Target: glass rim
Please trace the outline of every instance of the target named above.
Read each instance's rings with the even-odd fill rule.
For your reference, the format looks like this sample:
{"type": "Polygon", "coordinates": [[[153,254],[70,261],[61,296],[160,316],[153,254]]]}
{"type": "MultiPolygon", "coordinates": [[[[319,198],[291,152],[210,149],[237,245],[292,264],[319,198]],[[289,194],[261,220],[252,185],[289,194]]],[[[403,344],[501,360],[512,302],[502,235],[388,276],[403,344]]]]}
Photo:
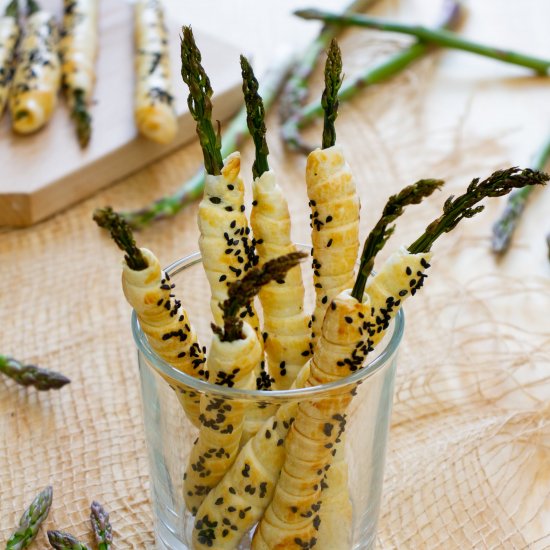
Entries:
{"type": "MultiPolygon", "coordinates": [[[[393,320],[393,332],[389,341],[377,357],[355,372],[343,378],[324,384],[303,388],[295,388],[283,390],[254,390],[216,385],[187,374],[179,370],[163,359],[153,350],[140,326],[135,310],[132,311],[131,322],[133,338],[139,352],[143,354],[147,360],[168,382],[173,381],[179,386],[184,386],[209,395],[218,395],[242,400],[271,401],[275,400],[319,397],[331,391],[353,385],[375,374],[388,362],[398,349],[404,332],[404,313],[402,307],[393,320]]],[[[196,252],[170,263],[164,270],[171,278],[185,269],[201,262],[202,257],[200,252],[196,252]]],[[[297,247],[311,250],[311,246],[297,243],[297,247]]]]}

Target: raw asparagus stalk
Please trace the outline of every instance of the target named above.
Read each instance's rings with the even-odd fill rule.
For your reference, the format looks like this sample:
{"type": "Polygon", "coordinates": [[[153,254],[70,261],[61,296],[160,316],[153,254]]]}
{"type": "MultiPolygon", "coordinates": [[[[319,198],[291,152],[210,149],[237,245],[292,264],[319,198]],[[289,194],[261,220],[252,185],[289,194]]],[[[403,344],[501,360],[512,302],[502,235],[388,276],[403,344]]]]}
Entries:
{"type": "Polygon", "coordinates": [[[11,357],[0,355],[0,372],[9,377],[17,383],[24,386],[33,386],[40,391],[44,391],[54,389],[58,389],[71,382],[70,380],[62,374],[32,365],[24,365],[19,361],[11,357]]]}
{"type": "Polygon", "coordinates": [[[55,530],[49,530],[47,534],[49,542],[52,547],[57,550],[90,550],[90,548],[85,544],[81,542],[72,535],[66,532],[55,530]]]}
{"type": "MultiPolygon", "coordinates": [[[[253,166],[253,201],[251,221],[260,266],[281,255],[296,252],[296,247],[290,237],[291,223],[287,202],[280,187],[276,182],[274,172],[269,169],[268,158],[269,149],[266,140],[265,111],[261,97],[258,92],[258,84],[251,67],[246,58],[241,57],[241,62],[248,126],[254,142],[256,159],[253,166]]],[[[304,311],[304,288],[300,266],[298,266],[288,272],[284,281],[275,281],[262,288],[259,294],[264,316],[263,335],[267,356],[269,376],[274,379],[273,389],[288,389],[309,355],[310,332],[308,315],[304,311]]],[[[271,414],[269,409],[263,409],[271,414]]]]}
{"type": "MultiPolygon", "coordinates": [[[[167,196],[155,201],[149,205],[134,211],[124,212],[123,216],[134,229],[142,228],[155,221],[175,215],[182,209],[203,196],[205,177],[204,169],[200,169],[192,178],[187,181],[172,195],[167,196]]],[[[221,151],[222,158],[226,158],[237,149],[248,135],[245,106],[234,117],[224,133],[222,142],[221,151]]],[[[267,72],[260,86],[266,112],[270,109],[287,74],[290,63],[290,58],[274,66],[267,72]]]]}
{"type": "Polygon", "coordinates": [[[21,516],[18,527],[9,538],[6,545],[6,550],[21,550],[29,546],[35,538],[42,523],[47,517],[52,503],[53,491],[52,487],[48,486],[43,491],[38,494],[30,505],[21,516]]]}
{"type": "Polygon", "coordinates": [[[357,26],[379,30],[405,34],[413,36],[422,41],[444,47],[466,51],[508,63],[529,68],[542,75],[546,75],[550,64],[550,60],[538,58],[521,53],[481,44],[463,39],[453,32],[440,29],[432,29],[418,25],[409,25],[355,14],[341,15],[315,9],[304,9],[293,12],[299,17],[310,20],[319,20],[333,24],[357,26]]]}
{"type": "Polygon", "coordinates": [[[98,547],[98,550],[110,550],[113,541],[112,528],[109,518],[109,515],[98,501],[93,501],[90,508],[91,509],[90,518],[92,529],[96,543],[98,547]]]}
{"type": "MultiPolygon", "coordinates": [[[[417,42],[394,55],[373,68],[369,67],[364,71],[352,76],[347,76],[338,94],[338,99],[343,102],[349,100],[366,87],[383,82],[396,75],[415,61],[427,54],[431,49],[430,45],[421,41],[417,42]]],[[[294,113],[282,126],[281,133],[285,142],[290,149],[307,155],[315,148],[304,141],[300,136],[299,131],[324,114],[324,110],[320,101],[313,101],[294,113]]],[[[451,29],[457,25],[461,18],[461,6],[453,0],[444,0],[442,13],[440,21],[436,28],[451,29]]]]}
{"type": "MultiPolygon", "coordinates": [[[[504,254],[508,249],[514,232],[526,205],[529,197],[534,190],[534,186],[528,186],[514,191],[509,195],[505,207],[500,216],[493,225],[492,232],[492,251],[498,254],[504,254]]],[[[535,157],[530,166],[535,170],[544,170],[550,156],[550,138],[535,157]]]]}
{"type": "MultiPolygon", "coordinates": [[[[244,389],[254,389],[256,385],[254,370],[262,355],[262,349],[257,335],[248,322],[244,322],[240,313],[249,303],[264,285],[274,280],[284,279],[287,271],[296,265],[305,255],[301,253],[292,253],[268,262],[261,268],[253,268],[241,279],[233,283],[228,290],[228,298],[223,302],[221,326],[211,325],[214,332],[207,363],[210,374],[210,381],[215,384],[244,389]]],[[[237,455],[244,423],[245,405],[237,400],[226,400],[215,395],[210,396],[205,394],[201,398],[201,425],[198,438],[192,450],[184,478],[184,498],[188,508],[194,515],[210,490],[215,487],[234,461],[237,455]]]]}
{"type": "Polygon", "coordinates": [[[5,106],[7,102],[13,76],[15,71],[15,65],[16,49],[20,34],[20,28],[18,20],[19,15],[18,0],[11,0],[5,8],[3,16],[0,17],[0,119],[4,111],[5,106]]]}
{"type": "Polygon", "coordinates": [[[306,181],[311,213],[313,270],[316,302],[312,318],[312,348],[320,334],[325,312],[333,297],[353,285],[355,265],[359,247],[359,215],[360,203],[352,173],[344,158],[342,148],[334,144],[335,140],[334,121],[338,104],[336,96],[341,80],[341,58],[337,43],[333,41],[329,50],[325,70],[325,90],[323,94],[323,104],[326,112],[323,133],[324,149],[317,149],[308,156],[306,170],[306,181]]]}
{"type": "MultiPolygon", "coordinates": [[[[173,294],[174,285],[171,281],[169,275],[162,270],[156,256],[147,249],[137,247],[131,229],[125,221],[110,208],[95,210],[94,219],[99,226],[109,230],[113,239],[119,248],[125,252],[125,260],[123,264],[122,279],[123,291],[128,302],[136,311],[141,327],[153,349],[166,361],[177,369],[190,375],[205,379],[209,378],[205,365],[205,349],[200,346],[195,330],[190,321],[188,314],[173,294]]],[[[177,395],[187,415],[195,425],[199,425],[199,397],[194,391],[178,388],[177,395]]]]}
{"type": "MultiPolygon", "coordinates": [[[[325,25],[315,39],[305,50],[291,72],[281,94],[280,107],[279,111],[281,116],[283,141],[291,150],[295,150],[294,144],[301,141],[297,125],[294,123],[296,116],[307,101],[308,93],[308,81],[322,52],[327,49],[332,39],[336,37],[341,31],[341,27],[333,25],[325,25]]],[[[345,8],[344,13],[354,13],[364,11],[377,0],[355,0],[345,8]]]]}

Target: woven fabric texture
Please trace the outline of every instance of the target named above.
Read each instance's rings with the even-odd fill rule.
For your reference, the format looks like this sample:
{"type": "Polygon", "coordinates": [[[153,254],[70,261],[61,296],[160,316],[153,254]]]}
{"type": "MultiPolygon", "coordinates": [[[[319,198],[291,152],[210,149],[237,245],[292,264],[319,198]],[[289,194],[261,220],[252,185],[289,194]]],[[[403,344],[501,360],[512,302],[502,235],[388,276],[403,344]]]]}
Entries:
{"type": "MultiPolygon", "coordinates": [[[[406,306],[406,332],[400,355],[378,539],[379,548],[481,548],[550,549],[550,273],[544,237],[549,229],[550,191],[537,189],[508,256],[498,261],[489,252],[490,225],[504,203],[503,199],[488,201],[486,211],[437,242],[426,288],[406,306]]],[[[46,548],[45,529],[59,528],[89,542],[89,503],[96,498],[110,511],[117,548],[154,548],[154,540],[136,354],[130,331],[130,311],[120,289],[120,252],[91,220],[93,208],[109,204],[118,209],[137,207],[174,190],[202,161],[195,143],[60,214],[29,229],[0,232],[0,351],[66,374],[73,382],[58,392],[38,393],[0,377],[0,543],[4,542],[35,494],[49,483],[55,488],[53,506],[35,547],[46,548]]],[[[397,246],[410,243],[439,212],[446,196],[462,191],[474,176],[487,176],[495,169],[529,162],[529,156],[546,137],[549,115],[547,84],[536,78],[520,79],[527,72],[486,61],[465,61],[454,54],[433,54],[386,85],[377,87],[342,107],[336,130],[356,177],[362,200],[361,234],[364,239],[389,195],[421,177],[441,177],[447,181],[444,191],[404,214],[380,261],[397,246]],[[484,73],[497,80],[478,83],[484,73]],[[464,64],[474,71],[455,71],[464,64]]],[[[309,242],[309,212],[303,179],[305,158],[284,153],[277,139],[277,116],[268,119],[271,163],[288,195],[296,242],[309,242]]],[[[164,265],[197,249],[196,204],[173,218],[156,224],[138,234],[139,244],[154,250],[164,265]]],[[[347,33],[342,40],[346,73],[353,74],[370,54],[373,64],[404,42],[375,34],[347,33]]],[[[252,148],[248,142],[243,148],[243,170],[250,200],[252,148]]],[[[320,140],[319,123],[304,133],[313,142],[320,140]]],[[[312,94],[321,95],[319,73],[312,94]]]]}

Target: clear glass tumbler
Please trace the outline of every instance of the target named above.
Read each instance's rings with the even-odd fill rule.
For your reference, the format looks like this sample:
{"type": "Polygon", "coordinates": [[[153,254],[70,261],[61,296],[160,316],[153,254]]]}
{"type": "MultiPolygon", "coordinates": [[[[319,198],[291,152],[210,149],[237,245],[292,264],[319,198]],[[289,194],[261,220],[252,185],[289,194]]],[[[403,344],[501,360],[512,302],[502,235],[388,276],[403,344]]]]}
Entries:
{"type": "MultiPolygon", "coordinates": [[[[386,447],[392,404],[397,352],[404,330],[404,314],[400,311],[383,339],[362,368],[343,380],[320,386],[282,391],[261,392],[212,385],[181,373],[156,355],[142,332],[134,312],[132,319],[132,329],[138,353],[146,439],[148,449],[155,534],[158,548],[177,550],[208,547],[204,545],[193,546],[192,533],[196,519],[186,507],[183,491],[183,477],[188,464],[190,453],[199,431],[184,414],[175,391],[193,391],[200,395],[244,404],[246,411],[257,407],[273,411],[282,406],[294,406],[303,401],[312,402],[332,396],[351,392],[354,396],[345,412],[347,420],[344,437],[342,439],[344,467],[347,472],[346,503],[343,508],[351,504],[351,517],[348,526],[342,509],[339,530],[344,526],[348,540],[341,540],[333,550],[369,549],[374,547],[377,521],[380,507],[386,447]]],[[[198,334],[202,344],[208,346],[212,333],[210,327],[210,292],[201,262],[200,254],[196,253],[172,264],[167,270],[198,334]]],[[[250,549],[253,527],[234,548],[250,549]]],[[[304,281],[310,281],[309,268],[303,266],[304,281]]],[[[306,302],[313,300],[306,289],[306,302]]]]}

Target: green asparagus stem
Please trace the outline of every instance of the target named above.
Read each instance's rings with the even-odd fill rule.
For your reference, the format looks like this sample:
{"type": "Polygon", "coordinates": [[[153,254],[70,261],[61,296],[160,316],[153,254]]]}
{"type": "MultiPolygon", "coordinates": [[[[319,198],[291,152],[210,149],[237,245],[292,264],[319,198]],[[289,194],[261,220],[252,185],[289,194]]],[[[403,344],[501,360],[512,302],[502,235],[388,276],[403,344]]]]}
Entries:
{"type": "Polygon", "coordinates": [[[213,93],[208,76],[201,64],[202,56],[196,44],[190,25],[182,27],[183,36],[181,42],[181,73],[183,80],[189,88],[188,105],[190,112],[197,123],[197,132],[203,152],[205,169],[208,174],[219,175],[223,167],[223,159],[221,153],[221,137],[219,131],[215,132],[211,119],[212,113],[212,104],[210,99],[213,93]]]}
{"type": "Polygon", "coordinates": [[[403,214],[405,206],[412,204],[418,204],[425,198],[429,196],[443,185],[445,181],[428,179],[426,180],[420,180],[414,184],[406,187],[397,194],[390,197],[384,207],[382,215],[368,236],[364,245],[359,268],[355,284],[351,293],[358,301],[362,300],[365,287],[368,278],[373,268],[375,258],[378,253],[383,247],[393,232],[395,226],[388,226],[394,221],[403,214]]]}
{"type": "Polygon", "coordinates": [[[90,550],[87,545],[77,540],[75,537],[68,533],[62,531],[50,530],[47,534],[49,542],[52,547],[57,550],[90,550]]]}
{"type": "Polygon", "coordinates": [[[76,127],[77,137],[80,145],[83,149],[88,145],[91,135],[91,117],[86,104],[84,90],[74,90],[73,95],[73,105],[71,113],[71,117],[76,127]]]}
{"type": "MultiPolygon", "coordinates": [[[[348,101],[364,88],[387,80],[404,70],[415,61],[423,57],[432,50],[433,46],[420,41],[399,52],[380,64],[363,72],[347,78],[339,92],[338,97],[339,101],[348,101]]],[[[314,101],[292,114],[282,126],[281,134],[287,146],[291,150],[307,155],[315,148],[303,140],[298,132],[323,115],[323,107],[319,101],[314,101]]],[[[461,6],[454,0],[445,0],[440,21],[436,28],[445,29],[455,28],[462,16],[461,6]]]]}
{"type": "MultiPolygon", "coordinates": [[[[133,211],[128,211],[121,214],[133,229],[141,229],[153,222],[173,216],[189,204],[202,197],[205,179],[204,169],[200,169],[193,177],[185,182],[174,194],[163,197],[140,209],[133,211]]],[[[266,112],[269,110],[275,100],[288,72],[291,62],[290,58],[270,69],[262,80],[260,90],[266,112]]],[[[246,107],[243,107],[232,120],[224,134],[221,152],[223,159],[236,150],[248,135],[246,107]]]]}
{"type": "MultiPolygon", "coordinates": [[[[504,254],[508,249],[514,232],[529,197],[534,189],[533,185],[513,191],[509,196],[505,207],[500,216],[496,221],[492,229],[492,251],[498,254],[504,254]]],[[[536,155],[531,164],[531,168],[535,170],[540,170],[544,169],[550,157],[550,138],[536,155]]]]}
{"type": "Polygon", "coordinates": [[[31,15],[41,10],[41,8],[38,3],[34,0],[27,0],[27,15],[31,15]]]}
{"type": "Polygon", "coordinates": [[[337,117],[338,111],[338,92],[342,83],[342,62],[340,49],[335,39],[333,39],[330,45],[325,66],[324,81],[325,79],[325,87],[322,94],[321,103],[324,113],[324,120],[322,142],[322,148],[326,149],[335,145],[336,141],[336,133],[334,123],[337,117]]]}
{"type": "Polygon", "coordinates": [[[126,252],[125,256],[125,260],[129,268],[138,271],[148,268],[148,264],[141,251],[137,246],[133,237],[132,230],[129,225],[120,214],[114,212],[110,206],[102,209],[96,209],[93,215],[94,221],[101,227],[109,230],[112,238],[120,249],[126,252]]]}
{"type": "Polygon", "coordinates": [[[238,314],[241,309],[247,307],[256,294],[260,291],[261,287],[272,281],[283,281],[287,272],[308,255],[303,252],[293,252],[276,258],[265,263],[262,268],[253,268],[247,272],[245,276],[228,286],[228,298],[220,306],[223,312],[224,328],[211,324],[213,331],[219,336],[222,341],[234,341],[245,337],[242,331],[243,323],[238,314]]]}
{"type": "MultiPolygon", "coordinates": [[[[291,119],[295,119],[296,115],[306,102],[308,95],[308,81],[316,65],[321,53],[327,49],[331,41],[341,32],[342,28],[336,25],[325,25],[312,43],[305,50],[291,72],[281,94],[280,105],[280,117],[286,131],[283,137],[285,144],[291,144],[295,141],[300,141],[298,129],[294,123],[284,124],[291,119]]],[[[355,13],[363,11],[378,0],[355,0],[344,9],[343,13],[355,13]]]]}
{"type": "Polygon", "coordinates": [[[259,85],[252,68],[247,59],[241,55],[240,58],[243,82],[243,91],[247,115],[247,125],[255,146],[255,159],[252,169],[253,177],[257,178],[270,169],[267,158],[269,154],[268,146],[266,141],[265,110],[262,99],[258,92],[259,85]]]}
{"type": "Polygon", "coordinates": [[[33,365],[25,365],[11,357],[0,355],[0,372],[11,378],[17,383],[24,386],[32,386],[41,391],[45,391],[53,389],[58,389],[71,382],[68,378],[59,373],[41,368],[33,365]]]}
{"type": "Polygon", "coordinates": [[[454,229],[462,219],[472,217],[483,210],[484,206],[476,206],[476,204],[486,197],[498,197],[508,193],[515,188],[522,188],[529,185],[544,185],[550,178],[549,174],[529,169],[521,169],[516,166],[508,169],[496,171],[486,179],[480,182],[479,178],[475,178],[468,187],[466,192],[458,197],[450,196],[444,204],[442,215],[427,226],[424,233],[407,248],[409,252],[414,253],[427,252],[439,236],[454,229]]]}
{"type": "Polygon", "coordinates": [[[449,31],[432,29],[418,25],[408,25],[360,15],[341,15],[314,9],[306,9],[293,12],[299,17],[311,20],[321,20],[332,24],[351,25],[410,35],[420,40],[449,48],[466,51],[512,64],[530,68],[542,75],[546,75],[550,65],[550,61],[503,49],[484,45],[466,40],[449,31]]]}
{"type": "Polygon", "coordinates": [[[35,498],[31,504],[25,511],[20,518],[19,525],[7,542],[6,546],[6,550],[21,550],[29,546],[36,536],[40,526],[48,515],[52,503],[53,491],[52,487],[48,486],[40,493],[35,498]]]}
{"type": "Polygon", "coordinates": [[[110,550],[113,540],[111,524],[109,520],[109,515],[105,510],[101,504],[94,500],[91,505],[91,512],[90,516],[92,528],[96,542],[98,546],[98,550],[110,550]]]}
{"type": "Polygon", "coordinates": [[[16,18],[17,19],[19,15],[19,11],[18,0],[11,0],[8,4],[5,9],[5,16],[10,17],[16,18]]]}

